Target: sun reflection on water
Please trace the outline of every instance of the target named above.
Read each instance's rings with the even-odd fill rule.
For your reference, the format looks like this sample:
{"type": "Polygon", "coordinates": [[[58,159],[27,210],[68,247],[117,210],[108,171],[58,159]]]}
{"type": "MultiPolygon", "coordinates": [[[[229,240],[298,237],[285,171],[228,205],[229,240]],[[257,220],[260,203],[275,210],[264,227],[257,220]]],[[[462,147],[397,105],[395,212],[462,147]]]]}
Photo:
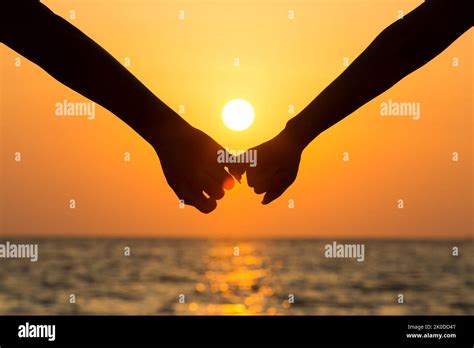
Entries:
{"type": "Polygon", "coordinates": [[[270,267],[266,267],[269,261],[256,248],[255,244],[250,242],[239,243],[237,255],[235,252],[235,246],[230,243],[219,242],[211,245],[205,258],[206,271],[203,279],[195,285],[195,295],[184,311],[189,314],[212,315],[247,315],[262,314],[273,315],[278,313],[277,309],[270,304],[274,302],[275,292],[270,283],[271,279],[270,267]]]}

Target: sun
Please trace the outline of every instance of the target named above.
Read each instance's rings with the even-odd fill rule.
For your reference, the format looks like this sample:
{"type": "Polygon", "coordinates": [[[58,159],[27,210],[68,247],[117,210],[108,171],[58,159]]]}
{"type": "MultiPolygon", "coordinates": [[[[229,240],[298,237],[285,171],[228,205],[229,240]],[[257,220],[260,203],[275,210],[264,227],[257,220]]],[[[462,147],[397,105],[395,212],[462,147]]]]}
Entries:
{"type": "Polygon", "coordinates": [[[250,103],[243,99],[234,99],[226,103],[222,111],[222,118],[225,125],[230,129],[237,131],[241,131],[246,129],[250,127],[253,122],[254,118],[254,109],[250,103]]]}

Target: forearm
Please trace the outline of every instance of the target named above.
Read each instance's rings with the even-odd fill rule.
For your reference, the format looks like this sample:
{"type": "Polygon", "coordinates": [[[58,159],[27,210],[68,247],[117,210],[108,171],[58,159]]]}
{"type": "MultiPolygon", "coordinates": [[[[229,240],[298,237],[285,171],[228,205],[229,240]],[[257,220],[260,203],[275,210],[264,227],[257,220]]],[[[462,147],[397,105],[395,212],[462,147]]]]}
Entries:
{"type": "Polygon", "coordinates": [[[402,19],[396,22],[383,31],[354,62],[296,117],[289,121],[285,130],[303,148],[309,144],[315,137],[350,114],[369,101],[385,91],[402,79],[428,62],[440,53],[472,26],[472,17],[468,10],[467,1],[458,1],[456,6],[451,5],[457,1],[449,0],[430,0],[420,6],[402,19]]]}
{"type": "Polygon", "coordinates": [[[122,65],[90,38],[69,23],[53,13],[42,4],[30,1],[17,6],[10,11],[11,15],[16,18],[6,19],[12,22],[2,34],[2,40],[5,44],[41,67],[56,79],[72,89],[104,107],[120,118],[148,141],[157,136],[153,134],[160,125],[169,122],[175,122],[180,118],[176,115],[122,65]]]}

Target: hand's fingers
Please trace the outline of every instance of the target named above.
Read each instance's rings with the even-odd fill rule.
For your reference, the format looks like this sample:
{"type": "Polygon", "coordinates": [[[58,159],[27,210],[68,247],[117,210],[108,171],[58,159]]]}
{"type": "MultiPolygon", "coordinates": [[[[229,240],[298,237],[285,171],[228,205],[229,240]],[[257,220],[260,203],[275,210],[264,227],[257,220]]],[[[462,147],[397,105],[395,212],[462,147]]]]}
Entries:
{"type": "Polygon", "coordinates": [[[257,179],[257,173],[256,169],[252,168],[248,168],[246,172],[247,182],[247,183],[249,187],[254,187],[257,179]]]}
{"type": "Polygon", "coordinates": [[[195,207],[201,212],[207,214],[208,214],[217,208],[217,203],[215,199],[211,197],[208,198],[203,195],[202,190],[200,193],[196,192],[193,193],[192,201],[188,204],[195,207]]]}
{"type": "Polygon", "coordinates": [[[234,179],[222,166],[218,166],[214,168],[212,169],[214,170],[206,170],[206,173],[218,184],[220,188],[229,190],[230,189],[234,186],[234,179]]]}
{"type": "Polygon", "coordinates": [[[211,197],[208,198],[204,196],[203,191],[193,185],[180,185],[179,191],[177,193],[179,198],[183,200],[186,205],[190,205],[195,207],[203,213],[207,214],[213,211],[217,207],[217,203],[215,199],[211,197]]]}
{"type": "Polygon", "coordinates": [[[255,176],[255,179],[253,179],[254,188],[254,192],[257,194],[262,194],[260,193],[268,192],[267,191],[272,183],[273,173],[266,172],[262,172],[259,176],[255,176]]]}
{"type": "Polygon", "coordinates": [[[282,195],[286,190],[290,186],[294,179],[291,178],[291,176],[285,173],[276,173],[271,180],[270,187],[266,193],[262,201],[262,204],[267,204],[271,202],[282,195]]]}
{"type": "Polygon", "coordinates": [[[261,167],[255,168],[249,167],[246,172],[247,182],[248,186],[254,188],[257,186],[260,186],[269,179],[273,177],[272,173],[268,171],[268,169],[261,167]]]}
{"type": "Polygon", "coordinates": [[[242,175],[250,168],[250,164],[245,161],[246,156],[248,151],[252,151],[251,150],[247,150],[247,151],[243,153],[238,156],[234,156],[234,163],[231,163],[227,164],[227,166],[231,175],[235,177],[239,182],[240,184],[242,175]]]}
{"type": "Polygon", "coordinates": [[[212,197],[206,197],[203,193],[203,191],[202,186],[196,183],[191,183],[190,188],[190,192],[193,198],[193,204],[196,208],[202,212],[207,214],[211,212],[215,209],[216,209],[217,205],[216,199],[212,197]]]}
{"type": "Polygon", "coordinates": [[[270,186],[272,182],[270,181],[273,176],[269,175],[270,176],[265,175],[265,177],[261,177],[261,176],[256,179],[253,187],[253,191],[258,195],[267,191],[270,186]]]}
{"type": "Polygon", "coordinates": [[[261,194],[267,191],[267,185],[256,185],[254,188],[254,192],[257,194],[261,194]]]}
{"type": "Polygon", "coordinates": [[[248,164],[244,163],[228,163],[226,165],[229,170],[229,172],[240,184],[242,176],[245,172],[248,166],[248,164]]]}
{"type": "Polygon", "coordinates": [[[222,185],[220,181],[216,181],[213,177],[209,176],[210,175],[203,174],[199,181],[203,183],[203,185],[204,191],[211,197],[217,200],[221,199],[224,197],[225,193],[222,185]]]}

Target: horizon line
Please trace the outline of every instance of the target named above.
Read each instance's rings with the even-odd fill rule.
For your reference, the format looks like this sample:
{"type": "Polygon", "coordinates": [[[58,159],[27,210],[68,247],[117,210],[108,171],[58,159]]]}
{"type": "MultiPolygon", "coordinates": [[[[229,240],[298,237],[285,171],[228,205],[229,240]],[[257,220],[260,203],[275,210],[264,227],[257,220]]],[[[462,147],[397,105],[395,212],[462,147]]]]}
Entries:
{"type": "Polygon", "coordinates": [[[210,237],[202,236],[146,236],[142,235],[132,236],[106,236],[102,235],[98,236],[84,235],[24,235],[18,236],[0,236],[0,240],[5,240],[14,239],[18,240],[33,239],[61,239],[68,240],[87,239],[94,240],[101,239],[105,240],[110,239],[139,240],[151,240],[149,239],[163,240],[243,240],[241,241],[250,240],[254,241],[259,240],[319,240],[362,240],[385,241],[474,241],[474,235],[446,237],[431,237],[427,236],[405,237],[383,236],[333,236],[335,237],[327,236],[255,236],[214,236],[210,237]]]}

